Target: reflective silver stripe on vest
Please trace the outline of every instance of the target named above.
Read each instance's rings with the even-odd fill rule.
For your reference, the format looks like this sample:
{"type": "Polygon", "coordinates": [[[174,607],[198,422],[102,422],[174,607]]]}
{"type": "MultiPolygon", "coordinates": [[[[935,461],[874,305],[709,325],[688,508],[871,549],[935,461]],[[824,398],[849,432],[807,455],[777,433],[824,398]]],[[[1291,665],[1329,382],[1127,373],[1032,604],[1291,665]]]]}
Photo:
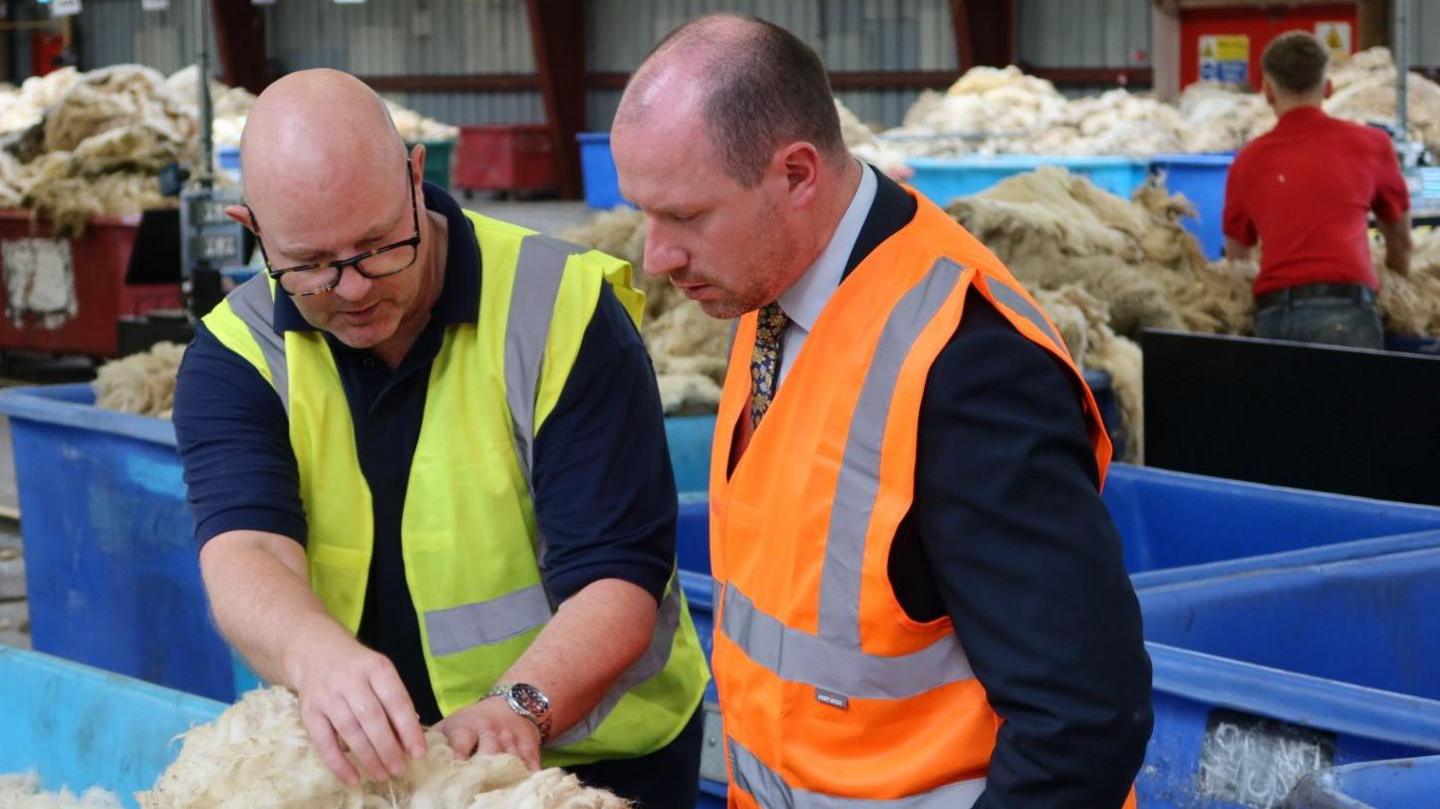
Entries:
{"type": "Polygon", "coordinates": [[[537,404],[545,349],[547,344],[555,303],[569,256],[589,251],[583,247],[546,236],[535,234],[525,237],[521,243],[506,328],[505,351],[505,381],[518,459],[527,483],[531,480],[537,404]]]}
{"type": "Polygon", "coordinates": [[[229,294],[228,300],[233,312],[248,327],[270,370],[273,384],[288,416],[289,410],[288,368],[285,353],[284,337],[276,332],[273,325],[274,303],[267,276],[262,272],[242,284],[229,294]]]}
{"type": "Polygon", "coordinates": [[[917,652],[898,656],[881,656],[868,654],[856,648],[832,644],[814,635],[785,626],[781,621],[761,611],[731,582],[724,587],[722,630],[727,638],[741,647],[749,658],[782,679],[814,687],[838,696],[872,699],[904,699],[924,693],[945,684],[972,679],[974,675],[962,648],[953,633],[917,652]]]}
{"type": "Polygon", "coordinates": [[[888,316],[864,380],[847,436],[830,517],[820,589],[818,620],[820,638],[843,649],[860,650],[860,592],[867,533],[880,483],[880,460],[890,408],[901,367],[918,338],[958,284],[964,268],[943,257],[895,305],[888,316]]]}
{"type": "Polygon", "coordinates": [[[986,780],[982,778],[948,784],[926,793],[902,798],[881,800],[840,797],[790,787],[781,776],[732,739],[727,738],[727,749],[736,786],[753,796],[762,809],[970,809],[985,790],[986,780]]]}
{"type": "Polygon", "coordinates": [[[550,746],[562,746],[576,743],[594,734],[622,699],[630,690],[662,672],[668,663],[680,624],[681,611],[680,606],[681,586],[673,571],[667,593],[660,603],[655,630],[648,648],[631,666],[624,671],[597,705],[584,719],[550,742],[550,746]]]}
{"type": "Polygon", "coordinates": [[[544,625],[553,615],[544,588],[538,584],[488,601],[424,613],[431,654],[435,656],[449,655],[479,646],[502,642],[544,625]]]}
{"type": "Polygon", "coordinates": [[[1030,322],[1052,339],[1057,347],[1068,354],[1069,350],[1063,339],[1055,330],[1036,307],[1027,299],[1003,282],[988,277],[987,282],[991,291],[999,301],[1030,322]]]}

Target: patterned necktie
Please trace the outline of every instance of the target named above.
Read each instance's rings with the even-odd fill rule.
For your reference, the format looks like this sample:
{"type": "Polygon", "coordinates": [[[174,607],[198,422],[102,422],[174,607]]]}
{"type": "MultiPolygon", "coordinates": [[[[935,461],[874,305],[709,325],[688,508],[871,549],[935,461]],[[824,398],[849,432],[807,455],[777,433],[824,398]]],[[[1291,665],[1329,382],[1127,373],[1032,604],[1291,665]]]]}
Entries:
{"type": "Polygon", "coordinates": [[[759,309],[756,331],[756,337],[751,361],[752,393],[750,408],[752,429],[757,428],[771,403],[777,387],[782,349],[781,339],[790,320],[776,301],[759,309]]]}

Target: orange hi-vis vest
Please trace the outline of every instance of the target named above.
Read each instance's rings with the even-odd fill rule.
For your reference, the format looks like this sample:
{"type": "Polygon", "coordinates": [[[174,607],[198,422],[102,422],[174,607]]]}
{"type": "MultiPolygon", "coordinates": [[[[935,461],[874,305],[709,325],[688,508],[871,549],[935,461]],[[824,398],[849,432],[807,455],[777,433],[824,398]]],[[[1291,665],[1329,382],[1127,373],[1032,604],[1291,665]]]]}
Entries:
{"type": "Polygon", "coordinates": [[[724,721],[731,807],[793,808],[884,805],[898,809],[965,809],[981,795],[1001,718],[993,711],[948,618],[923,623],[909,619],[892,591],[887,569],[892,541],[913,500],[919,415],[929,369],[960,326],[968,289],[977,290],[1022,334],[1055,356],[1072,373],[1083,396],[1093,450],[1102,480],[1113,453],[1098,408],[1054,326],[998,259],[940,209],[921,197],[913,220],[874,250],[841,284],[823,310],[744,452],[729,472],[738,419],[749,417],[750,363],[758,319],[753,311],[739,321],[717,421],[710,482],[712,557],[717,609],[713,667],[724,721]]]}

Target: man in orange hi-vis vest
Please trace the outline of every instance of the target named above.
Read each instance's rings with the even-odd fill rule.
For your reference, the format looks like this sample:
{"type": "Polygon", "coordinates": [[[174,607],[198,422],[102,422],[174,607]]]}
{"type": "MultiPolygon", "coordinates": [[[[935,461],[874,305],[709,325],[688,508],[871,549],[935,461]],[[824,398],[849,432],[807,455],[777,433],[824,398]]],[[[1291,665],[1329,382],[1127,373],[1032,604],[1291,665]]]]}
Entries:
{"type": "Polygon", "coordinates": [[[710,480],[712,559],[718,595],[713,665],[721,702],[732,807],[1117,807],[1134,805],[1133,783],[1151,730],[1150,665],[1142,641],[1137,601],[1121,561],[1120,543],[1098,494],[1112,451],[1095,403],[1052,323],[998,260],[938,207],[847,155],[823,64],[811,49],[778,25],[718,14],[690,22],[663,40],[632,77],[616,115],[611,139],[623,193],[647,215],[646,272],[668,278],[713,317],[739,319],[717,422],[710,480]]]}

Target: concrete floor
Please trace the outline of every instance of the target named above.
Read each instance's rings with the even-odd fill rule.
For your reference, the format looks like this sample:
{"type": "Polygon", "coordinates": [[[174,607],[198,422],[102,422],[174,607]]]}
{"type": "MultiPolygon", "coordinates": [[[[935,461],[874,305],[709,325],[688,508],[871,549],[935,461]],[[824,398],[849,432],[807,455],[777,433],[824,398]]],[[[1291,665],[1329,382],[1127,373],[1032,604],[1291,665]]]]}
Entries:
{"type": "MultiPolygon", "coordinates": [[[[19,504],[8,420],[0,415],[0,644],[31,648],[19,517],[19,504]]],[[[462,206],[482,214],[554,235],[588,220],[595,213],[581,202],[553,200],[522,201],[504,200],[478,195],[468,197],[462,193],[456,195],[462,206]]],[[[6,363],[0,383],[0,387],[11,385],[77,381],[88,378],[91,373],[87,363],[75,360],[43,357],[13,359],[6,363]]]]}

